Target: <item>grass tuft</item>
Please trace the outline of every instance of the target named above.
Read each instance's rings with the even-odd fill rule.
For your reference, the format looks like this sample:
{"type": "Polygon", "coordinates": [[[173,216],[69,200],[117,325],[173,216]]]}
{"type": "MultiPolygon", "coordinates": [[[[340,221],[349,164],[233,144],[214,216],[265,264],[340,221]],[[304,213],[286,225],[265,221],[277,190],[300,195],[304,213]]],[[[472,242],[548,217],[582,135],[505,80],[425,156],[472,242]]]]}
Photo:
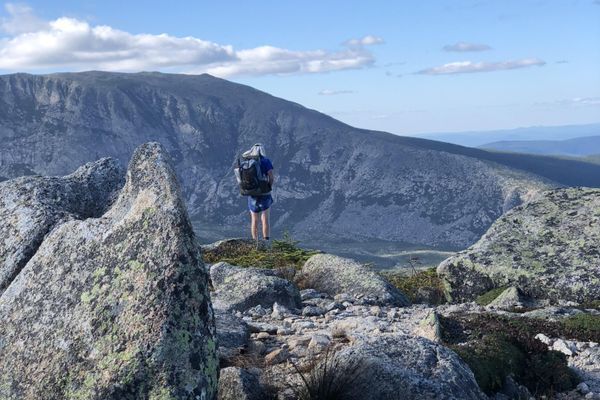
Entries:
{"type": "Polygon", "coordinates": [[[331,348],[327,348],[322,359],[313,359],[310,364],[304,368],[300,368],[296,364],[292,364],[299,376],[301,383],[300,385],[291,387],[297,400],[360,400],[362,396],[359,383],[366,371],[366,364],[360,359],[356,359],[348,361],[344,360],[337,356],[331,348]]]}
{"type": "Polygon", "coordinates": [[[280,268],[293,267],[297,270],[301,268],[308,259],[312,256],[319,253],[319,251],[304,249],[298,246],[298,241],[293,240],[287,233],[282,240],[273,240],[272,249],[258,248],[252,243],[237,243],[226,246],[221,246],[218,251],[210,251],[203,254],[204,262],[209,263],[226,262],[233,265],[244,267],[254,267],[271,269],[280,268]]]}
{"type": "Polygon", "coordinates": [[[443,283],[437,274],[435,268],[431,268],[424,270],[410,274],[405,272],[382,272],[381,274],[393,285],[408,297],[412,303],[419,303],[442,304],[446,302],[444,291],[443,283]],[[423,297],[426,292],[426,299],[423,297]]]}

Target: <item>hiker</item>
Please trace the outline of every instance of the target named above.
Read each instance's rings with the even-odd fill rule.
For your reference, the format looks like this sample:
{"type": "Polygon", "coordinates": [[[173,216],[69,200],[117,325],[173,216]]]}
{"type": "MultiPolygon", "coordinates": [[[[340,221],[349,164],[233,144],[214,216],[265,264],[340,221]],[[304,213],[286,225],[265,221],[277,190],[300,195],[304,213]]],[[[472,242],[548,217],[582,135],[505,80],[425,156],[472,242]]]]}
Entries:
{"type": "Polygon", "coordinates": [[[271,194],[272,186],[274,182],[273,167],[271,160],[267,158],[264,146],[259,143],[252,146],[252,148],[242,154],[242,161],[238,160],[238,165],[236,169],[236,177],[240,186],[240,193],[248,197],[248,208],[250,212],[251,220],[251,232],[253,240],[258,240],[258,223],[259,217],[262,225],[262,235],[264,240],[270,241],[269,209],[273,202],[271,194]]]}

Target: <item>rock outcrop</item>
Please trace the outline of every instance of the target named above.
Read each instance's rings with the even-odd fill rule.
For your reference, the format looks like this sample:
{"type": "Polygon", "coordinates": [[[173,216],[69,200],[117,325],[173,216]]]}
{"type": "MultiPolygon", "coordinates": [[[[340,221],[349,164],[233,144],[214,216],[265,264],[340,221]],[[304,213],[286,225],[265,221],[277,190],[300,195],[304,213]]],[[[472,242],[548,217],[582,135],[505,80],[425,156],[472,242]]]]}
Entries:
{"type": "Polygon", "coordinates": [[[73,174],[63,177],[50,177],[32,176],[19,178],[1,183],[0,188],[0,244],[0,294],[3,292],[37,250],[46,235],[58,225],[67,221],[101,216],[115,198],[124,181],[124,173],[113,159],[103,159],[81,167],[73,174]]]}
{"type": "Polygon", "coordinates": [[[326,254],[318,254],[311,257],[305,264],[302,269],[300,278],[305,286],[324,292],[332,296],[345,293],[358,299],[362,299],[366,304],[389,304],[399,306],[410,305],[410,301],[404,295],[381,276],[366,266],[347,258],[326,254]]]}
{"type": "Polygon", "coordinates": [[[454,301],[470,300],[494,288],[513,286],[534,299],[562,300],[582,303],[600,300],[600,190],[595,189],[573,188],[545,192],[541,198],[516,208],[498,220],[474,246],[442,262],[438,268],[438,273],[445,280],[449,297],[454,301]]]}
{"type": "Polygon", "coordinates": [[[275,302],[287,308],[299,308],[301,301],[299,290],[293,283],[285,279],[275,276],[273,271],[259,268],[244,268],[230,265],[226,263],[218,263],[211,266],[210,271],[211,278],[215,291],[212,296],[214,307],[223,310],[243,311],[255,306],[272,307],[275,302]]]}
{"type": "Polygon", "coordinates": [[[363,373],[358,381],[354,382],[355,390],[361,393],[361,399],[366,400],[393,399],[399,398],[409,400],[432,399],[482,399],[487,399],[486,395],[480,390],[470,369],[456,354],[443,346],[419,337],[396,335],[387,335],[366,339],[340,351],[337,355],[346,365],[357,361],[361,363],[363,373]]]}
{"type": "MultiPolygon", "coordinates": [[[[208,280],[174,172],[162,147],[154,142],[137,148],[129,165],[125,187],[112,207],[100,217],[101,207],[81,213],[81,217],[98,217],[63,222],[52,230],[0,298],[0,398],[5,399],[212,399],[216,398],[218,366],[213,315],[208,294],[208,280]]],[[[31,181],[26,180],[4,183],[16,187],[31,181]]]]}

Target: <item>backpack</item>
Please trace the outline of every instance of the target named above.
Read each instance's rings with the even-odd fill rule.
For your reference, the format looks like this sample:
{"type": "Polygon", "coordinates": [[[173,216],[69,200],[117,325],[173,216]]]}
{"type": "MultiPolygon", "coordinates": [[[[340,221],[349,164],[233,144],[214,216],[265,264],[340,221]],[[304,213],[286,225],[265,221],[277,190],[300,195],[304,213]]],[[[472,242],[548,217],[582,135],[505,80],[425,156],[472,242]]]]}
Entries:
{"type": "Polygon", "coordinates": [[[246,196],[257,196],[269,194],[271,190],[268,180],[268,176],[262,173],[261,166],[261,156],[256,157],[245,157],[237,160],[237,167],[235,171],[236,178],[239,185],[241,195],[246,196]]]}

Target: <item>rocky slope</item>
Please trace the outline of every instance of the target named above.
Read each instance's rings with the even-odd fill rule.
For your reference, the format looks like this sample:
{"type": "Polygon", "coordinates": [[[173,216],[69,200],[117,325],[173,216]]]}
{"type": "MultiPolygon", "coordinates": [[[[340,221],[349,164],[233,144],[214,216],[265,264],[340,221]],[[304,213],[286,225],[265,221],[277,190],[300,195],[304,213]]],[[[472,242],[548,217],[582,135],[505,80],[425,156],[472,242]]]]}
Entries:
{"type": "Polygon", "coordinates": [[[111,192],[121,179],[108,160],[90,165],[65,178],[24,178],[2,183],[0,214],[13,217],[0,220],[0,235],[20,234],[20,242],[1,235],[0,244],[5,260],[18,259],[26,263],[9,283],[0,298],[0,399],[212,399],[216,397],[218,368],[213,313],[208,292],[208,280],[174,172],[164,149],[157,142],[141,146],[135,151],[127,172],[127,182],[113,205],[111,192]],[[25,248],[31,249],[30,257],[15,257],[25,248]],[[88,197],[98,195],[90,204],[88,197]]]}
{"type": "Polygon", "coordinates": [[[324,115],[247,87],[206,75],[188,76],[152,73],[126,74],[87,72],[41,76],[21,74],[0,76],[0,177],[10,178],[31,173],[47,175],[66,174],[86,162],[110,155],[125,164],[137,145],[152,140],[162,143],[172,156],[176,171],[182,182],[183,194],[193,220],[202,221],[198,231],[207,236],[214,236],[221,232],[238,236],[247,218],[244,201],[238,194],[231,167],[240,152],[256,142],[265,144],[275,165],[278,179],[273,217],[275,231],[289,230],[295,237],[319,242],[379,240],[454,248],[463,248],[475,242],[498,216],[548,184],[600,186],[600,166],[554,158],[498,154],[441,143],[352,128],[324,115]]]}
{"type": "MultiPolygon", "coordinates": [[[[486,307],[473,303],[432,305],[428,304],[395,304],[398,290],[387,285],[379,285],[377,306],[369,296],[372,286],[383,278],[373,279],[371,268],[355,265],[350,273],[336,275],[335,282],[324,286],[326,292],[310,285],[321,282],[322,270],[342,271],[352,260],[321,253],[313,256],[294,274],[285,269],[243,268],[221,262],[210,265],[221,365],[219,396],[220,400],[276,398],[282,400],[297,399],[309,392],[329,392],[330,398],[359,399],[487,399],[544,399],[600,399],[600,311],[570,307],[543,307],[529,312],[511,312],[515,305],[503,295],[504,301],[486,307]],[[585,325],[579,330],[567,328],[561,320],[584,317],[585,325]],[[294,290],[280,291],[283,280],[289,288],[300,284],[300,302],[294,290]],[[262,282],[261,286],[236,284],[241,282],[262,282]]],[[[211,245],[211,252],[223,247],[223,256],[232,249],[232,244],[242,245],[239,240],[211,245]]]]}
{"type": "Polygon", "coordinates": [[[595,189],[573,188],[545,192],[539,199],[515,208],[498,220],[474,246],[444,261],[438,268],[438,272],[447,282],[448,294],[455,301],[470,300],[494,288],[513,286],[535,299],[561,300],[587,303],[600,300],[600,190],[595,189]]]}

